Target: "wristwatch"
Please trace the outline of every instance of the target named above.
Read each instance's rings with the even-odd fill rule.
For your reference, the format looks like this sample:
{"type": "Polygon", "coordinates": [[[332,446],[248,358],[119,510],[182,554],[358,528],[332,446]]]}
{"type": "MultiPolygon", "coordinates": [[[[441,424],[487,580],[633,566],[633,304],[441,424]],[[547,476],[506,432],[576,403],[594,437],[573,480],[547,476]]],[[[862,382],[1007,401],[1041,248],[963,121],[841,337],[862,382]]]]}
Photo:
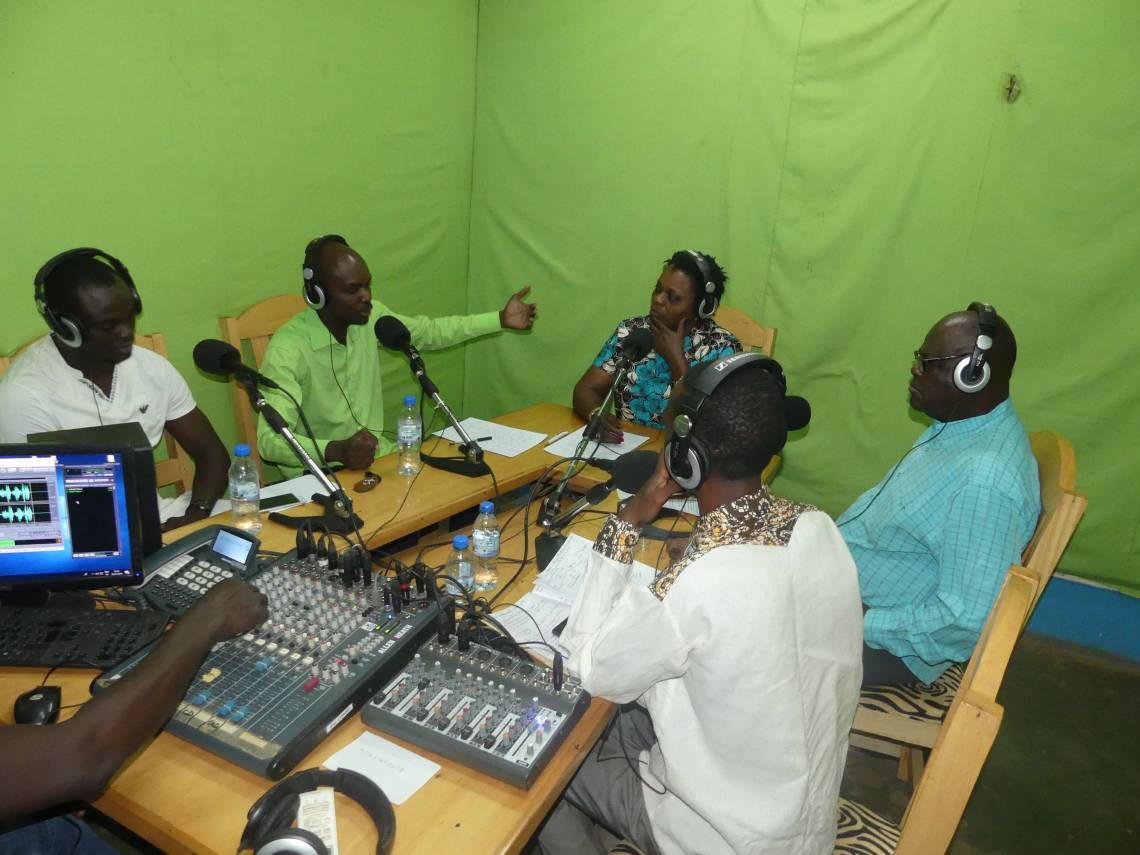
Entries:
{"type": "Polygon", "coordinates": [[[208,516],[211,514],[213,508],[214,502],[206,500],[191,500],[189,507],[198,509],[208,516]]]}

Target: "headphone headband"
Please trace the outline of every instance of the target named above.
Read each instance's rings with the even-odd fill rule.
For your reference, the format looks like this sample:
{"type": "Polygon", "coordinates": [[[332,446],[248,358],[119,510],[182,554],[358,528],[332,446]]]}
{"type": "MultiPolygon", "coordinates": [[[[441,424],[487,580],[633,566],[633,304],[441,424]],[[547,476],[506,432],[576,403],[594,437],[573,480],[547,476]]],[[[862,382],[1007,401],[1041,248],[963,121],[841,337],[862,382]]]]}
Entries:
{"type": "Polygon", "coordinates": [[[998,316],[992,304],[976,301],[969,304],[966,311],[976,313],[978,317],[978,331],[971,354],[958,362],[953,371],[953,381],[956,388],[967,394],[974,394],[985,388],[989,381],[991,373],[989,354],[993,344],[993,335],[996,329],[998,316]]]}
{"type": "Polygon", "coordinates": [[[677,404],[672,434],[665,448],[666,465],[671,477],[684,489],[691,491],[697,488],[710,474],[712,462],[703,446],[693,433],[703,406],[719,385],[735,372],[752,365],[760,365],[776,382],[782,397],[786,396],[786,379],[778,362],[760,353],[747,352],[733,354],[722,359],[699,366],[695,376],[691,373],[685,376],[683,394],[677,404]]]}
{"type": "Polygon", "coordinates": [[[699,296],[697,303],[697,313],[700,318],[705,319],[712,317],[718,307],[719,302],[716,296],[716,284],[713,279],[707,260],[699,251],[689,249],[685,250],[694,260],[700,273],[703,284],[698,288],[699,296]]]}
{"type": "Polygon", "coordinates": [[[80,247],[59,253],[43,264],[34,277],[34,299],[37,310],[60,341],[68,347],[77,348],[82,345],[86,330],[80,319],[59,312],[47,303],[46,284],[62,264],[74,258],[85,257],[103,261],[126,284],[130,292],[135,316],[142,313],[141,297],[127,267],[116,257],[96,247],[80,247]]]}
{"type": "Polygon", "coordinates": [[[303,288],[303,295],[307,303],[312,307],[318,310],[324,306],[326,301],[326,296],[317,275],[321,251],[326,244],[334,243],[348,247],[346,239],[341,235],[331,233],[312,239],[306,247],[302,268],[303,288]]]}
{"type": "MultiPolygon", "coordinates": [[[[327,770],[312,768],[297,772],[273,786],[252,805],[247,815],[247,823],[242,833],[239,849],[252,849],[256,852],[276,850],[270,848],[279,832],[285,840],[301,830],[288,828],[295,816],[296,808],[290,804],[301,794],[322,787],[329,787],[355,801],[368,813],[378,832],[376,852],[380,855],[389,851],[395,835],[396,821],[392,805],[380,787],[371,780],[350,769],[327,770]]],[[[314,846],[306,833],[299,836],[316,855],[327,855],[325,848],[318,838],[314,846]]]]}

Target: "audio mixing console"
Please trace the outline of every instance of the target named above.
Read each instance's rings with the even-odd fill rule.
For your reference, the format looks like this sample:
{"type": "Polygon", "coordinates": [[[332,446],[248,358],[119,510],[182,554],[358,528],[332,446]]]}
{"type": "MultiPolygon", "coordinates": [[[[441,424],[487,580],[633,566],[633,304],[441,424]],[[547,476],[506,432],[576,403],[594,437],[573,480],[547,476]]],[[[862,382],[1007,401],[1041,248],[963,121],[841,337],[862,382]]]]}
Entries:
{"type": "Polygon", "coordinates": [[[552,671],[522,658],[474,643],[465,644],[464,651],[455,636],[443,645],[433,638],[424,644],[404,669],[362,709],[362,720],[368,725],[462,763],[518,787],[528,788],[591,702],[590,697],[575,680],[567,678],[559,690],[554,688],[552,671]]]}
{"type": "MultiPolygon", "coordinates": [[[[281,777],[364,703],[413,655],[421,640],[435,628],[438,606],[427,600],[401,601],[398,590],[385,602],[389,587],[382,583],[346,587],[340,574],[314,555],[299,560],[292,552],[258,572],[249,581],[269,597],[269,619],[260,628],[213,647],[165,730],[272,780],[281,777]]],[[[96,686],[105,688],[137,665],[149,650],[131,658],[99,679],[96,686]]]]}

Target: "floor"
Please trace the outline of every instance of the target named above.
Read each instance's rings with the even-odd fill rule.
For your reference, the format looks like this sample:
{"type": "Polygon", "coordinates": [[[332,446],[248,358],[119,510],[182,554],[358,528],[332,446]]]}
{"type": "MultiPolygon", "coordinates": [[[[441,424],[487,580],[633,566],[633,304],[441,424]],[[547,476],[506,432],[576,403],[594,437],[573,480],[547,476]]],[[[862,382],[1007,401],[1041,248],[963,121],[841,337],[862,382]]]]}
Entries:
{"type": "MultiPolygon", "coordinates": [[[[978,782],[950,851],[954,855],[1018,855],[1022,853],[1078,853],[1082,855],[1133,855],[1140,852],[1140,663],[1117,659],[1042,636],[1028,634],[1018,644],[998,700],[1005,706],[1005,717],[994,748],[978,782]]],[[[844,778],[843,793],[893,819],[901,818],[910,790],[895,778],[895,761],[852,748],[844,778]]],[[[158,851],[89,813],[98,832],[121,851],[133,855],[149,855],[158,851]]]]}
{"type": "MultiPolygon", "coordinates": [[[[976,786],[950,850],[953,855],[990,855],[994,853],[1079,853],[1083,855],[1132,855],[1140,852],[1140,663],[1121,660],[1045,637],[1028,634],[1018,643],[997,700],[1006,708],[1001,730],[976,786]]],[[[842,793],[894,820],[901,818],[910,792],[894,778],[895,761],[852,748],[849,755],[842,793]]]]}

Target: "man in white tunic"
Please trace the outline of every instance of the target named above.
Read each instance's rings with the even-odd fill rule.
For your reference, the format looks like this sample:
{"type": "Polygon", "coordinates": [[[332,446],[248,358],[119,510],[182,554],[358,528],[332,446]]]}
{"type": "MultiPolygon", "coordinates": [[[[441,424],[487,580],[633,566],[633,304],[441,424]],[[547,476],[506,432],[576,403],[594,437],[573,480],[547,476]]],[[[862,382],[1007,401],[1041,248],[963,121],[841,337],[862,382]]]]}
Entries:
{"type": "Polygon", "coordinates": [[[596,540],[585,579],[561,639],[572,655],[568,665],[591,693],[625,705],[575,777],[539,835],[545,854],[604,852],[599,825],[652,853],[831,853],[835,837],[838,792],[861,679],[862,615],[855,565],[833,521],[818,509],[773,495],[761,481],[761,471],[787,439],[783,382],[778,366],[757,354],[739,354],[689,373],[677,407],[695,414],[686,444],[700,453],[693,492],[702,513],[684,554],[647,587],[626,581],[641,527],[653,519],[689,472],[667,449],[648,482],[619,514],[610,518],[596,540]]]}

